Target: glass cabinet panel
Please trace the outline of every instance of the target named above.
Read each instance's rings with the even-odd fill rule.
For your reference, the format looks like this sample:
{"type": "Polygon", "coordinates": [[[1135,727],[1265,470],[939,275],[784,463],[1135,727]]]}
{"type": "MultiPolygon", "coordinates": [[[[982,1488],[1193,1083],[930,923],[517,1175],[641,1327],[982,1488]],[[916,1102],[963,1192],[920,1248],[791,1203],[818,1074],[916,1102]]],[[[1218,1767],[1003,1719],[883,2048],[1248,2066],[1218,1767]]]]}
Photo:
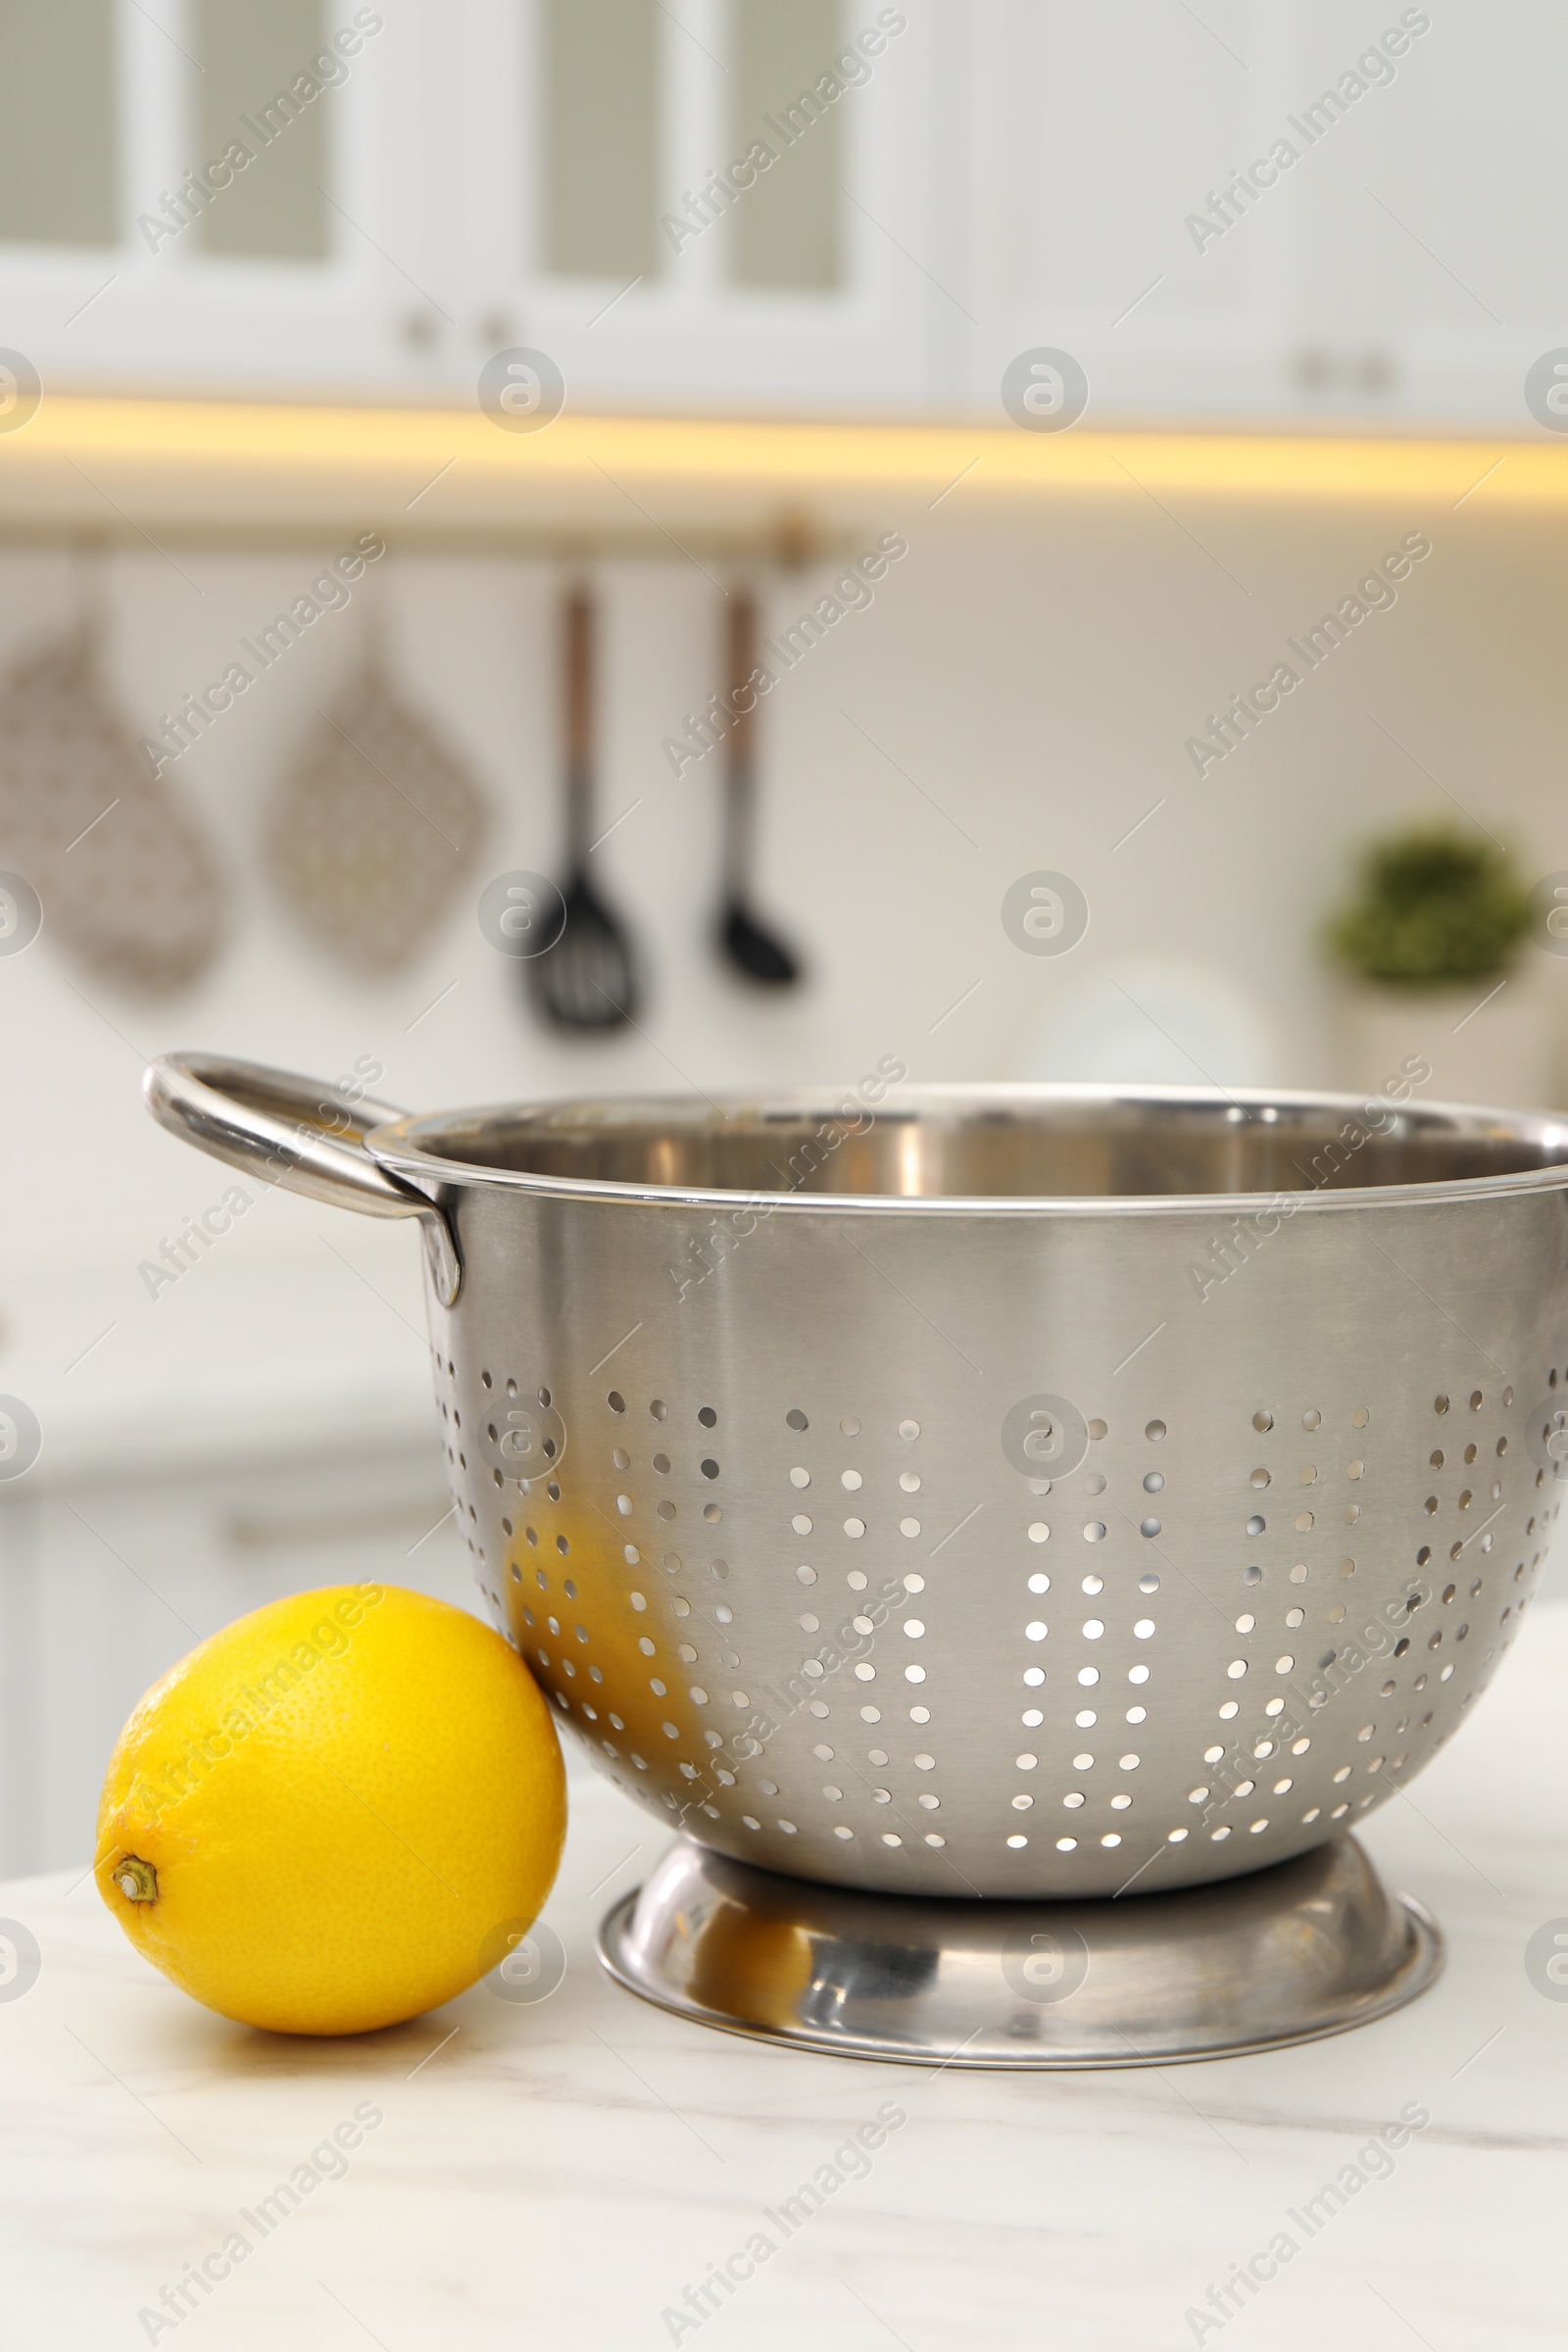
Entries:
{"type": "Polygon", "coordinates": [[[87,247],[115,245],[120,234],[117,60],[113,0],[0,0],[0,241],[87,247]]]}
{"type": "Polygon", "coordinates": [[[840,282],[841,107],[848,90],[832,65],[839,46],[839,0],[733,0],[734,152],[741,157],[758,141],[774,157],[737,203],[731,221],[733,277],[738,284],[764,289],[833,290],[840,282]]]}
{"type": "Polygon", "coordinates": [[[557,275],[627,279],[657,271],[660,85],[657,0],[548,0],[544,22],[545,268],[557,275]]]}
{"type": "Polygon", "coordinates": [[[327,260],[332,240],[325,194],[333,89],[352,68],[337,50],[325,46],[322,0],[198,0],[195,13],[199,47],[196,118],[200,157],[205,165],[226,157],[231,177],[215,191],[196,227],[201,246],[213,255],[296,262],[327,260]]]}

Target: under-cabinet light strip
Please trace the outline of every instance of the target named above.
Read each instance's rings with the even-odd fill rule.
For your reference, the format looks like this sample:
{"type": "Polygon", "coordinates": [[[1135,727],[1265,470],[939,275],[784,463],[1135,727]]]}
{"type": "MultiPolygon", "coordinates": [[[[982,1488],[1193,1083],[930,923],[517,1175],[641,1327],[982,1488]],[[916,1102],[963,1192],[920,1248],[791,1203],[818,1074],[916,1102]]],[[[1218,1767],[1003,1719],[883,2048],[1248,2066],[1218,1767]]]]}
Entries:
{"type": "MultiPolygon", "coordinates": [[[[1078,490],[1254,498],[1397,501],[1412,496],[1490,506],[1568,500],[1568,449],[1554,442],[1256,431],[1082,430],[1048,433],[980,424],[564,415],[539,432],[508,431],[477,411],[62,395],[47,397],[25,427],[0,437],[0,514],[18,497],[29,508],[41,485],[102,464],[164,482],[270,484],[330,476],[345,490],[433,479],[444,467],[455,497],[481,484],[505,499],[584,487],[602,499],[609,482],[799,495],[901,488],[966,507],[998,497],[1078,490]]],[[[433,520],[442,509],[444,481],[429,489],[433,520]]],[[[504,528],[520,511],[497,508],[495,521],[504,528]]]]}

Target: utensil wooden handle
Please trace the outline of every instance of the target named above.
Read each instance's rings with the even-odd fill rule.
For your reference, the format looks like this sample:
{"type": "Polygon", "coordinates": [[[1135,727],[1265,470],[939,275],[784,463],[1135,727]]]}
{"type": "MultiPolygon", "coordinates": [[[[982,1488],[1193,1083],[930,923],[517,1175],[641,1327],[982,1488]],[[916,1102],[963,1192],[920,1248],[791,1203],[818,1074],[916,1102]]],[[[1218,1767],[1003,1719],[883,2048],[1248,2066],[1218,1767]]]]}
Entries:
{"type": "Polygon", "coordinates": [[[756,599],[749,589],[737,589],[731,596],[728,609],[727,653],[728,684],[727,700],[731,713],[729,739],[731,767],[750,766],[755,755],[755,696],[751,697],[745,709],[736,708],[741,689],[746,685],[757,662],[758,613],[756,599]]]}
{"type": "Polygon", "coordinates": [[[564,607],[565,707],[566,757],[568,772],[574,777],[587,774],[593,757],[594,619],[592,600],[587,590],[579,587],[569,593],[564,607]]]}

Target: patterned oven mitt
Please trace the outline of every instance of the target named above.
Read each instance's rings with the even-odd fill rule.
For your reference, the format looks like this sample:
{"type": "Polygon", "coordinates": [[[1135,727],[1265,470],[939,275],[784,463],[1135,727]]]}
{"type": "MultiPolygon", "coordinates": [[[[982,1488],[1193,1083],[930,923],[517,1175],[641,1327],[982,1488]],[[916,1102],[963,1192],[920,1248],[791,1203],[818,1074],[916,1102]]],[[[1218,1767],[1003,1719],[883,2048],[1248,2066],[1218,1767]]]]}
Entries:
{"type": "Polygon", "coordinates": [[[45,930],[87,973],[148,999],[187,990],[213,963],[220,943],[224,894],[216,858],[204,832],[151,764],[109,698],[97,622],[83,620],[64,636],[19,659],[0,687],[0,860],[28,880],[43,906],[45,930]]]}
{"type": "Polygon", "coordinates": [[[308,742],[300,761],[273,796],[266,821],[265,848],[269,870],[307,932],[341,962],[364,973],[387,974],[416,960],[445,919],[472,866],[490,818],[486,799],[458,758],[394,690],[377,651],[372,649],[308,742]]]}

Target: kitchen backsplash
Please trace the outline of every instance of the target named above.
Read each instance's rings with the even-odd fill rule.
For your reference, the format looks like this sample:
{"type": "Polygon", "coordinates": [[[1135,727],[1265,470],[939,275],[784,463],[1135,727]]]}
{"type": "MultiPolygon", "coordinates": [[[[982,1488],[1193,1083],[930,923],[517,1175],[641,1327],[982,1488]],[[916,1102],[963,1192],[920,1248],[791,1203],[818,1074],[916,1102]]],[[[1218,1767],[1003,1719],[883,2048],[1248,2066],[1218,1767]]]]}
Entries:
{"type": "MultiPolygon", "coordinates": [[[[603,565],[597,880],[632,932],[649,988],[637,1028],[574,1045],[544,1030],[475,917],[484,883],[508,870],[562,871],[557,634],[564,575],[550,564],[389,555],[355,568],[353,547],[260,555],[177,547],[99,558],[15,549],[0,554],[0,660],[8,665],[100,605],[110,690],[132,737],[188,747],[160,764],[175,811],[209,845],[221,897],[220,949],[196,986],[155,1002],[105,981],[51,927],[0,969],[12,1123],[4,1145],[11,1219],[0,1249],[0,1323],[8,1273],[60,1261],[132,1267],[224,1189],[146,1120],[136,1095],[143,1059],[171,1046],[209,1046],[327,1075],[378,1064],[380,1094],[417,1108],[513,1096],[840,1079],[893,1053],[920,1079],[1072,1074],[1310,1083],[1336,1076],[1332,990],[1320,957],[1321,919],[1364,832],[1422,811],[1464,811],[1518,847],[1532,878],[1566,863],[1554,684],[1563,589],[1547,531],[1487,513],[1484,494],[1441,515],[1369,504],[1308,514],[1224,503],[1173,513],[1137,491],[1012,517],[971,481],[931,509],[866,495],[864,545],[896,532],[909,548],[863,604],[805,634],[760,708],[760,906],[804,952],[807,984],[773,996],[746,990],[713,957],[722,760],[670,760],[723,683],[720,584],[698,561],[603,565]],[[291,914],[264,850],[270,813],[374,638],[397,695],[428,723],[481,796],[469,877],[413,961],[383,976],[350,968],[291,914]],[[1190,747],[1385,550],[1414,530],[1432,543],[1415,578],[1222,760],[1196,761],[1190,747]],[[1039,869],[1068,874],[1086,897],[1088,930],[1069,955],[1019,954],[1001,908],[1013,881],[1039,869]]],[[[832,591],[834,566],[767,581],[761,631],[778,640],[832,591]]],[[[238,1250],[303,1248],[308,1211],[280,1200],[226,1246],[238,1250]]],[[[1553,988],[1561,964],[1532,952],[1519,986],[1553,988]]]]}

